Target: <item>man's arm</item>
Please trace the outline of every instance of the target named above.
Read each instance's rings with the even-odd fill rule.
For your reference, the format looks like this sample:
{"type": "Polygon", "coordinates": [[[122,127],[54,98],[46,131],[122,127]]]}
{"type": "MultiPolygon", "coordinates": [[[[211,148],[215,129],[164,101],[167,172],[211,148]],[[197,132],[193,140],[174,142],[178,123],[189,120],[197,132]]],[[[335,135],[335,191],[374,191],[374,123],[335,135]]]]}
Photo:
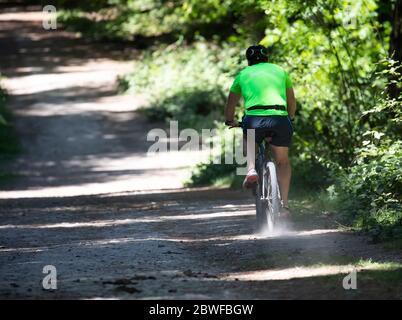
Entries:
{"type": "Polygon", "coordinates": [[[239,101],[241,97],[241,95],[239,95],[233,92],[230,92],[228,98],[227,103],[225,109],[225,118],[226,122],[233,122],[234,120],[235,108],[239,101]]]}
{"type": "Polygon", "coordinates": [[[295,117],[296,109],[296,101],[294,92],[293,88],[289,88],[286,90],[287,106],[287,110],[290,118],[292,119],[295,117]]]}

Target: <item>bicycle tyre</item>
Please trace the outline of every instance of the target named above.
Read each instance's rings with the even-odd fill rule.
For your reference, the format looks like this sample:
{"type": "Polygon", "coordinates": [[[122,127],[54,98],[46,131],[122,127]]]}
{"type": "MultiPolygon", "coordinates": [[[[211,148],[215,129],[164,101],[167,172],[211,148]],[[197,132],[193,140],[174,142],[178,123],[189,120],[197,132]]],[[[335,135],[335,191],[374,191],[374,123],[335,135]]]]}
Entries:
{"type": "Polygon", "coordinates": [[[266,176],[265,174],[266,181],[266,185],[269,186],[269,191],[268,198],[269,198],[266,209],[267,221],[268,229],[270,232],[274,231],[275,225],[277,221],[277,217],[279,216],[280,206],[280,194],[275,165],[273,162],[268,162],[266,165],[266,176]]]}
{"type": "Polygon", "coordinates": [[[266,208],[266,201],[262,200],[261,201],[262,193],[262,180],[264,176],[264,163],[263,161],[260,157],[256,162],[256,167],[259,177],[258,183],[254,186],[253,193],[255,195],[256,215],[256,228],[258,232],[262,231],[267,227],[266,208]]]}

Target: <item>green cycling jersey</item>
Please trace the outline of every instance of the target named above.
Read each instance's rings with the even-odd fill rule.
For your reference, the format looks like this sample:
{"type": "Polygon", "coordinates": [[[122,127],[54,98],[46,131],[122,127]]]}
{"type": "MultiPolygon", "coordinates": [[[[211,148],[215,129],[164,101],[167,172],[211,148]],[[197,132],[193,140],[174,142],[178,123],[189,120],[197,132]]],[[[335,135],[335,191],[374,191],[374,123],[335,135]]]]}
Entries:
{"type": "Polygon", "coordinates": [[[270,110],[246,110],[253,106],[266,106],[277,105],[284,106],[287,110],[286,91],[288,88],[292,88],[292,82],[287,72],[277,65],[265,62],[249,66],[242,70],[236,77],[230,89],[230,91],[242,96],[244,100],[246,111],[246,115],[255,115],[260,116],[281,115],[286,116],[289,114],[284,110],[268,109],[270,110]]]}

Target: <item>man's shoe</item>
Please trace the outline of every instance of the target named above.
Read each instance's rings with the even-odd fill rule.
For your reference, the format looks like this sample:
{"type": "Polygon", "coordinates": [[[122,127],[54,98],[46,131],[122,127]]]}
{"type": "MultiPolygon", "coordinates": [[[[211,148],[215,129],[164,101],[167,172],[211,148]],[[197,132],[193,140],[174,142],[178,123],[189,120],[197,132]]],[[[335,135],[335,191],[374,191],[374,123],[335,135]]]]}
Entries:
{"type": "Polygon", "coordinates": [[[258,179],[258,175],[255,169],[251,169],[247,174],[243,183],[243,188],[250,188],[254,185],[253,184],[257,183],[258,179]]]}

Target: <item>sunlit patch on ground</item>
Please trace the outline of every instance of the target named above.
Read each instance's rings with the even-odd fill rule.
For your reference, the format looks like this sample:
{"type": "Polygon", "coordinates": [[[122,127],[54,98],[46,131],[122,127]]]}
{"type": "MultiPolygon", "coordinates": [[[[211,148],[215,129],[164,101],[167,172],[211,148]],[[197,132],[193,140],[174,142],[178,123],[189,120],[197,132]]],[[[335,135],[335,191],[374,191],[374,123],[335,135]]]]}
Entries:
{"type": "Polygon", "coordinates": [[[91,222],[65,222],[52,224],[10,225],[0,225],[0,229],[42,229],[65,228],[107,227],[123,225],[127,225],[139,223],[146,223],[170,221],[191,220],[203,220],[216,218],[229,217],[242,217],[253,216],[255,212],[251,211],[244,212],[240,211],[241,212],[217,212],[205,214],[196,214],[182,215],[160,216],[147,217],[134,219],[124,219],[102,220],[98,220],[91,222]]]}
{"type": "Polygon", "coordinates": [[[361,261],[354,265],[349,264],[347,265],[330,265],[304,266],[274,270],[262,270],[245,272],[228,274],[223,276],[223,279],[227,280],[246,281],[257,281],[280,280],[288,280],[298,278],[306,278],[322,276],[326,276],[340,274],[348,274],[353,271],[359,272],[365,270],[393,270],[402,268],[402,264],[384,263],[377,263],[369,261],[361,261]]]}

